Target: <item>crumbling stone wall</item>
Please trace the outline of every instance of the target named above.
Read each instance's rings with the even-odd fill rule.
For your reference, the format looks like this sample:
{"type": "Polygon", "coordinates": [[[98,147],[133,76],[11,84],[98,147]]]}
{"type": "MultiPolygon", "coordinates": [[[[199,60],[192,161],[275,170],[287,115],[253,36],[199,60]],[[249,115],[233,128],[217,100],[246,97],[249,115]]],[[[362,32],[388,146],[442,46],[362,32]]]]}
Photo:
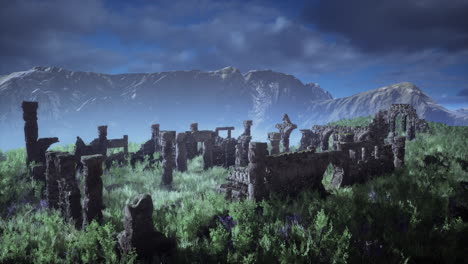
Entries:
{"type": "Polygon", "coordinates": [[[236,140],[231,137],[231,130],[234,130],[234,127],[217,127],[213,135],[214,139],[213,154],[213,165],[218,166],[222,166],[226,168],[235,165],[235,152],[236,140]],[[225,138],[219,136],[219,132],[224,130],[228,131],[227,137],[225,138]]]}
{"type": "Polygon", "coordinates": [[[104,156],[100,154],[84,156],[81,159],[82,164],[84,165],[83,170],[84,190],[83,213],[83,228],[94,220],[101,224],[102,218],[102,211],[104,207],[102,196],[103,183],[101,177],[103,173],[102,165],[105,158],[104,156]]]}
{"type": "Polygon", "coordinates": [[[236,167],[243,166],[241,167],[249,165],[248,164],[248,154],[249,144],[252,138],[251,135],[251,127],[253,123],[252,120],[246,120],[243,122],[244,128],[244,132],[238,137],[236,146],[235,157],[236,157],[235,161],[235,165],[236,167]]]}
{"type": "Polygon", "coordinates": [[[195,142],[202,142],[203,144],[203,152],[204,170],[206,170],[212,167],[213,167],[213,156],[214,140],[215,140],[213,136],[214,132],[209,130],[204,130],[200,131],[192,132],[195,142]]]}
{"type": "Polygon", "coordinates": [[[307,129],[301,129],[300,131],[302,134],[300,142],[300,146],[298,150],[300,151],[307,150],[314,150],[319,146],[320,142],[319,135],[315,133],[311,130],[307,129]]]}
{"type": "Polygon", "coordinates": [[[49,151],[45,153],[46,159],[46,177],[45,175],[46,182],[46,186],[45,193],[47,202],[50,208],[59,209],[59,188],[58,184],[59,176],[57,170],[57,156],[62,152],[53,151],[49,151]]]}
{"type": "Polygon", "coordinates": [[[289,152],[289,141],[290,135],[293,130],[297,128],[297,125],[292,123],[289,118],[287,114],[284,114],[282,119],[283,123],[279,124],[274,125],[278,129],[281,136],[281,139],[283,147],[283,152],[289,152]]]}
{"type": "Polygon", "coordinates": [[[276,132],[272,132],[268,133],[268,139],[270,142],[270,154],[272,155],[276,155],[280,153],[280,143],[281,137],[280,133],[276,132]]]}
{"type": "Polygon", "coordinates": [[[45,153],[48,148],[53,144],[59,142],[58,137],[46,138],[38,138],[38,129],[37,116],[38,102],[33,102],[23,101],[22,103],[24,126],[24,131],[26,146],[26,155],[27,153],[26,162],[28,167],[33,162],[37,164],[32,168],[31,172],[32,178],[38,180],[45,181],[46,159],[45,153]]]}

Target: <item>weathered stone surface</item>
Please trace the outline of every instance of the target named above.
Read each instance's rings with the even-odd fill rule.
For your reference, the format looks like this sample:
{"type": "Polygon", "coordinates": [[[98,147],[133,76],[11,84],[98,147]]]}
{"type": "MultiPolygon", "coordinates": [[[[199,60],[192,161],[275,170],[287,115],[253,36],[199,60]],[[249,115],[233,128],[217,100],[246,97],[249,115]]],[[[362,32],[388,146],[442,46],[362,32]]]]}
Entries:
{"type": "Polygon", "coordinates": [[[45,153],[46,157],[46,199],[48,204],[50,208],[58,209],[59,199],[59,189],[58,184],[59,176],[57,170],[57,165],[56,157],[62,152],[53,151],[49,151],[45,153]]]}
{"type": "MultiPolygon", "coordinates": [[[[280,143],[281,137],[280,133],[276,132],[271,132],[269,133],[268,134],[268,138],[270,142],[271,147],[270,151],[270,155],[276,155],[280,153],[280,143]]],[[[301,147],[302,145],[302,139],[301,141],[301,147]]]]}
{"type": "Polygon", "coordinates": [[[161,185],[169,187],[172,183],[173,177],[173,170],[175,165],[174,160],[174,155],[175,155],[173,147],[174,142],[176,134],[176,131],[161,131],[160,135],[161,137],[162,152],[161,152],[163,160],[162,164],[163,168],[163,172],[161,185]]]}
{"type": "Polygon", "coordinates": [[[84,192],[83,211],[83,227],[89,224],[93,220],[94,220],[100,223],[102,220],[102,211],[104,207],[102,198],[103,186],[102,178],[103,170],[102,165],[105,158],[102,154],[97,154],[95,155],[84,156],[80,159],[83,165],[84,192]]]}
{"type": "Polygon", "coordinates": [[[284,114],[282,119],[283,123],[275,125],[281,135],[281,139],[283,146],[283,152],[289,152],[289,138],[292,131],[297,128],[297,125],[292,123],[289,118],[287,114],[284,114]]]}
{"type": "Polygon", "coordinates": [[[244,131],[242,135],[243,136],[249,136],[250,138],[251,134],[251,126],[253,125],[253,121],[251,120],[244,120],[243,123],[244,127],[244,131]]]}
{"type": "Polygon", "coordinates": [[[56,156],[57,165],[57,171],[59,179],[58,181],[59,195],[59,207],[65,219],[69,220],[73,222],[77,228],[80,228],[82,224],[82,215],[81,196],[77,181],[75,177],[76,173],[76,164],[75,157],[68,153],[61,153],[56,156]]]}
{"type": "Polygon", "coordinates": [[[187,133],[186,131],[186,141],[187,157],[188,159],[192,159],[198,155],[198,144],[193,135],[192,132],[188,131],[187,133]]]}
{"type": "Polygon", "coordinates": [[[267,148],[267,143],[255,142],[250,142],[249,146],[249,150],[248,154],[249,158],[248,173],[249,173],[248,196],[248,200],[255,200],[260,201],[265,195],[265,184],[264,180],[266,175],[266,157],[268,153],[267,148]]]}
{"type": "Polygon", "coordinates": [[[392,144],[392,148],[394,159],[394,164],[395,168],[399,168],[403,166],[404,165],[405,151],[405,142],[406,138],[404,137],[395,137],[393,142],[392,144]]]}
{"type": "Polygon", "coordinates": [[[176,157],[177,169],[182,172],[186,171],[187,169],[187,155],[186,138],[186,134],[184,133],[178,133],[176,139],[176,157]]]}
{"type": "Polygon", "coordinates": [[[150,194],[143,194],[134,198],[134,200],[124,208],[124,231],[119,234],[118,239],[119,247],[122,253],[128,253],[130,250],[135,249],[139,259],[147,261],[151,264],[154,257],[158,256],[159,259],[169,257],[173,254],[176,245],[174,240],[166,238],[163,234],[155,230],[154,228],[152,216],[153,212],[153,203],[150,194]]]}
{"type": "Polygon", "coordinates": [[[38,102],[32,102],[22,101],[23,119],[25,122],[24,128],[24,132],[26,144],[26,149],[27,157],[26,161],[28,166],[32,162],[40,163],[44,164],[46,162],[45,153],[48,148],[53,144],[59,142],[58,137],[48,138],[42,138],[38,139],[38,131],[37,116],[38,102]]]}
{"type": "Polygon", "coordinates": [[[231,138],[231,131],[236,129],[233,127],[216,127],[215,130],[216,136],[219,136],[219,131],[227,131],[227,138],[231,138]]]}
{"type": "Polygon", "coordinates": [[[198,123],[191,123],[190,126],[190,131],[193,132],[197,132],[198,130],[198,123]]]}
{"type": "Polygon", "coordinates": [[[45,183],[46,179],[45,180],[46,165],[41,163],[41,164],[34,165],[31,169],[31,175],[33,180],[41,181],[41,182],[45,183]]]}

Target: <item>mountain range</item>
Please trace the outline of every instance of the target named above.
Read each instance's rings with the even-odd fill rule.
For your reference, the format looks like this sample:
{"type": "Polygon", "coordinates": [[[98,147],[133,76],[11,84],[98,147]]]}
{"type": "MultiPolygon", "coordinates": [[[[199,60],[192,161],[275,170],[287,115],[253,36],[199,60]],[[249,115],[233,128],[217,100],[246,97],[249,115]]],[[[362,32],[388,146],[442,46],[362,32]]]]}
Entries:
{"type": "MultiPolygon", "coordinates": [[[[233,66],[214,71],[176,71],[152,73],[108,74],[72,71],[61,68],[40,66],[26,71],[13,73],[0,77],[0,149],[7,149],[24,146],[21,100],[39,101],[39,137],[58,136],[62,143],[73,143],[77,135],[89,141],[96,137],[96,126],[105,124],[109,126],[109,138],[120,137],[124,134],[128,134],[131,142],[141,142],[150,137],[150,124],[161,123],[161,130],[187,131],[191,122],[199,122],[199,129],[213,129],[218,126],[236,126],[233,136],[242,133],[242,120],[252,119],[254,123],[253,132],[254,140],[266,141],[266,132],[275,131],[274,125],[281,122],[282,114],[287,112],[293,122],[300,128],[309,128],[315,124],[321,124],[345,118],[370,115],[395,103],[409,103],[415,107],[420,117],[430,121],[442,122],[451,125],[468,125],[468,111],[450,111],[435,102],[414,84],[408,82],[396,84],[342,98],[334,99],[331,94],[315,83],[303,83],[294,76],[269,70],[254,70],[243,74],[233,66]]],[[[293,141],[301,134],[297,131],[292,136],[293,141]]]]}

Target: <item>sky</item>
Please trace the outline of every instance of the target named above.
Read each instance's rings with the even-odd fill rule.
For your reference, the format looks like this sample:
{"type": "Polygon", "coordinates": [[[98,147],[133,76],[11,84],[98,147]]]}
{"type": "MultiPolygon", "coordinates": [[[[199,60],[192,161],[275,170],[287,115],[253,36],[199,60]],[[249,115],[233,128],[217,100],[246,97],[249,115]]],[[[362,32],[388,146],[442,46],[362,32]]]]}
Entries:
{"type": "Polygon", "coordinates": [[[0,75],[29,69],[35,66],[54,66],[75,70],[107,73],[154,72],[177,70],[214,70],[230,66],[236,67],[244,73],[256,69],[269,69],[294,75],[303,82],[316,82],[336,98],[405,81],[413,82],[437,102],[452,110],[468,106],[468,14],[468,0],[358,0],[350,1],[342,0],[276,1],[270,0],[234,1],[214,0],[163,0],[159,1],[139,0],[126,1],[92,0],[0,0],[0,75]]]}

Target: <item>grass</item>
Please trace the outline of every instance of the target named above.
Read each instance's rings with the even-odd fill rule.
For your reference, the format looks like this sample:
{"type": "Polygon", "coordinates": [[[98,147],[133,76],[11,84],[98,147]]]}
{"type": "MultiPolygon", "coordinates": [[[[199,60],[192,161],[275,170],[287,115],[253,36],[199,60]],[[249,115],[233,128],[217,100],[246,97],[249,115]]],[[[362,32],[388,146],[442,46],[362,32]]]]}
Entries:
{"type": "MultiPolygon", "coordinates": [[[[0,162],[0,208],[2,216],[0,223],[0,263],[118,263],[113,247],[116,233],[122,231],[122,208],[137,194],[148,193],[152,196],[154,205],[153,221],[156,229],[177,240],[177,255],[173,258],[174,263],[415,263],[463,263],[467,253],[468,222],[450,212],[449,201],[456,201],[461,208],[467,204],[466,192],[460,186],[460,181],[468,181],[468,172],[462,168],[460,160],[467,161],[468,127],[452,127],[430,122],[431,133],[417,135],[417,139],[406,144],[405,168],[362,184],[329,191],[333,194],[322,200],[315,191],[306,191],[294,199],[280,199],[273,196],[268,201],[254,202],[247,201],[233,202],[225,201],[222,195],[215,192],[214,187],[223,182],[230,171],[218,166],[203,172],[201,156],[190,161],[187,173],[174,172],[173,188],[169,190],[160,187],[162,167],[158,162],[154,168],[146,169],[147,162],[140,163],[134,168],[113,166],[103,174],[104,186],[115,188],[103,191],[105,207],[103,225],[92,224],[85,230],[78,230],[61,218],[59,213],[40,204],[42,184],[31,181],[26,173],[24,148],[1,154],[7,159],[0,162]],[[426,164],[427,156],[435,157],[433,164],[426,164]]],[[[124,255],[120,263],[136,263],[134,254],[124,255]]],[[[363,119],[345,121],[351,125],[363,125],[363,119]]],[[[327,183],[332,170],[327,170],[323,183],[327,183]]],[[[136,143],[129,151],[139,149],[136,143]]],[[[70,145],[61,150],[71,150],[70,145]]]]}

